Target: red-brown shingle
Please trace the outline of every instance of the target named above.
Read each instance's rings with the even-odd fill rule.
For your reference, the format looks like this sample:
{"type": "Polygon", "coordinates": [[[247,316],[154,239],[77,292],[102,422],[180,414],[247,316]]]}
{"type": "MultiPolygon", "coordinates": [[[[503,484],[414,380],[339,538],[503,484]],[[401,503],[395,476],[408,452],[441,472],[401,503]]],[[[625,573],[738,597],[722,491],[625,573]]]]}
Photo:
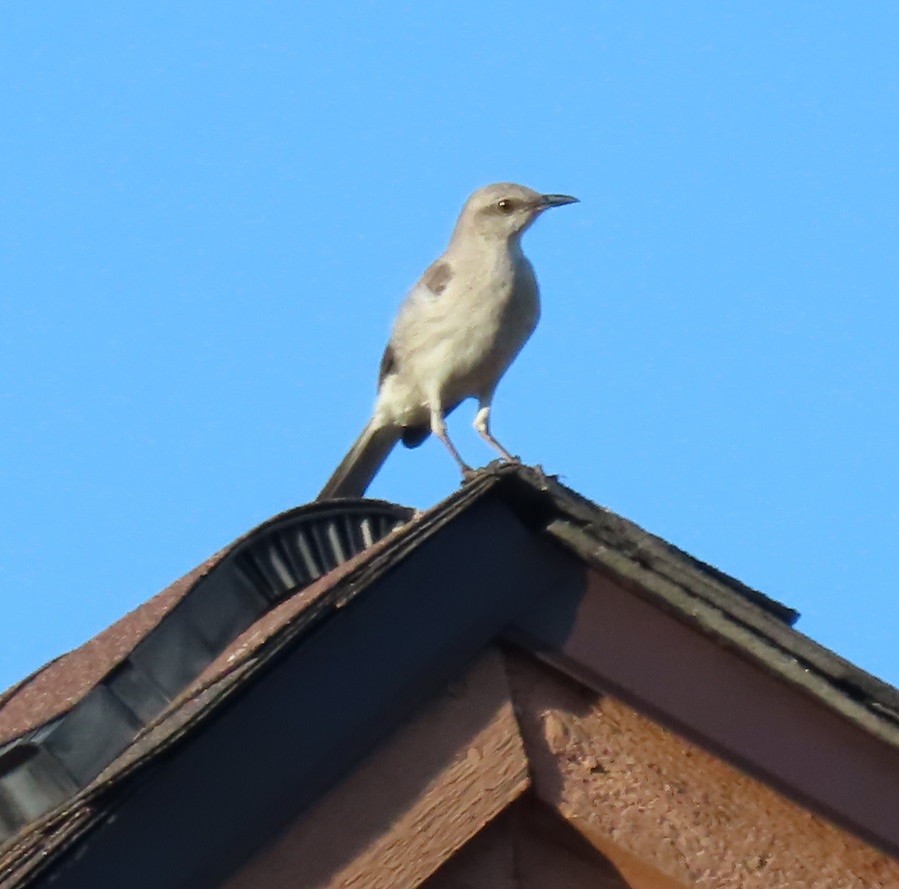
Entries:
{"type": "Polygon", "coordinates": [[[80,647],[55,659],[0,696],[0,744],[19,737],[68,711],[134,648],[184,596],[194,583],[217,563],[223,553],[218,553],[80,647]]]}

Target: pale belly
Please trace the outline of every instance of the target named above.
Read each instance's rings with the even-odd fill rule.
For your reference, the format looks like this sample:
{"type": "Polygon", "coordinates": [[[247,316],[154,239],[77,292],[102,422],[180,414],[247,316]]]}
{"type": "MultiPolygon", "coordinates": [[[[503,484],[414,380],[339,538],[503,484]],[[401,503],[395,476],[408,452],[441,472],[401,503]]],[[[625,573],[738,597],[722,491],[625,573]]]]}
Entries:
{"type": "Polygon", "coordinates": [[[385,379],[375,410],[385,419],[408,427],[428,422],[431,406],[436,399],[444,411],[470,397],[489,398],[501,377],[533,331],[540,311],[535,287],[522,289],[519,299],[498,300],[483,294],[480,299],[458,300],[435,300],[411,318],[399,337],[404,350],[399,356],[399,372],[385,379]]]}

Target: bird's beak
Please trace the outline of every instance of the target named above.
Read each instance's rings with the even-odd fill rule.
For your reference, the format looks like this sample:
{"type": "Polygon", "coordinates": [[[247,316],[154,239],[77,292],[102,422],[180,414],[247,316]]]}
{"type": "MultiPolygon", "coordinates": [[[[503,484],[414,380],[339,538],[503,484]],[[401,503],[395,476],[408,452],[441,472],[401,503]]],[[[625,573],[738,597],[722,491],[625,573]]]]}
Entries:
{"type": "Polygon", "coordinates": [[[558,194],[546,194],[541,196],[540,208],[545,208],[556,207],[579,202],[579,199],[572,196],[558,194]]]}

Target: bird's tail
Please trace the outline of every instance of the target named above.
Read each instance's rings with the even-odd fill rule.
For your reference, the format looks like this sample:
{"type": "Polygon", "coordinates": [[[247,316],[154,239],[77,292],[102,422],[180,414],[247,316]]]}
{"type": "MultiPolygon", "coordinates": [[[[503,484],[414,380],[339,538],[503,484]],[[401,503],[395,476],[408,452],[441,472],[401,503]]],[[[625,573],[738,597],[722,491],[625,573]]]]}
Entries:
{"type": "Polygon", "coordinates": [[[372,421],[367,425],[316,498],[320,500],[342,497],[362,497],[364,493],[397,442],[400,436],[400,429],[395,426],[384,426],[376,427],[372,421]]]}

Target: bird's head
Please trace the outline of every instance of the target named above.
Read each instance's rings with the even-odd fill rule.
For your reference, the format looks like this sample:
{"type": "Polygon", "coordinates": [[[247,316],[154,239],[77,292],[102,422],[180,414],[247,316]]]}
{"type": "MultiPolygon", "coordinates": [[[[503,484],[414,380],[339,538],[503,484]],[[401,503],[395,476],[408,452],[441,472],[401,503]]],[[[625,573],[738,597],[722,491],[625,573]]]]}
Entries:
{"type": "Polygon", "coordinates": [[[488,239],[510,240],[521,235],[541,213],[550,208],[578,202],[578,198],[557,194],[542,194],[524,186],[512,183],[498,183],[482,187],[473,193],[464,206],[457,223],[455,236],[472,233],[488,239]]]}

